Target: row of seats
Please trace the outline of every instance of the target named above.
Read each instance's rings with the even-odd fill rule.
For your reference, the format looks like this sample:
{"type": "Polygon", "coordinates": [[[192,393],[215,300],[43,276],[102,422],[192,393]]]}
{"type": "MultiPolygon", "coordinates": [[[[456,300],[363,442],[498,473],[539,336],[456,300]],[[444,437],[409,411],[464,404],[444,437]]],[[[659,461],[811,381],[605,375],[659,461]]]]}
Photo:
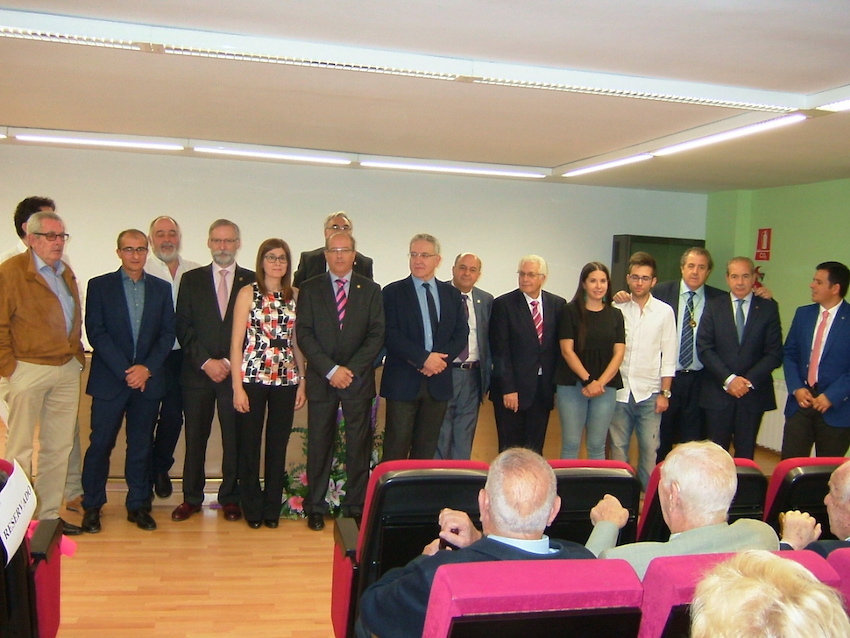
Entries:
{"type": "MultiPolygon", "coordinates": [[[[706,571],[733,555],[728,553],[655,558],[641,582],[629,564],[622,560],[518,561],[445,565],[437,569],[422,635],[427,638],[524,638],[528,636],[608,638],[671,638],[690,635],[690,606],[696,585],[706,571]]],[[[799,562],[823,582],[840,590],[846,599],[850,596],[850,552],[849,548],[832,552],[828,560],[810,551],[779,552],[780,556],[799,562]]]]}
{"type": "MultiPolygon", "coordinates": [[[[377,466],[370,476],[361,527],[349,518],[336,519],[332,595],[332,619],[336,638],[351,637],[360,599],[364,590],[391,568],[404,565],[421,553],[422,548],[437,536],[439,529],[437,521],[440,510],[446,507],[467,512],[474,521],[478,520],[478,492],[485,484],[488,465],[482,462],[464,461],[406,460],[383,463],[377,466]]],[[[614,494],[629,512],[629,520],[620,533],[618,545],[640,540],[668,540],[669,532],[661,514],[657,491],[660,465],[654,471],[647,490],[644,508],[640,511],[641,486],[632,468],[626,463],[608,460],[551,460],[563,506],[547,532],[549,536],[584,544],[592,531],[589,510],[606,494],[614,494]]],[[[824,538],[829,538],[828,523],[823,502],[830,473],[846,459],[840,458],[807,458],[782,461],[769,482],[754,461],[736,459],[739,482],[738,491],[730,512],[730,520],[745,517],[764,519],[778,528],[778,512],[793,508],[808,511],[824,526],[824,538]]]]}

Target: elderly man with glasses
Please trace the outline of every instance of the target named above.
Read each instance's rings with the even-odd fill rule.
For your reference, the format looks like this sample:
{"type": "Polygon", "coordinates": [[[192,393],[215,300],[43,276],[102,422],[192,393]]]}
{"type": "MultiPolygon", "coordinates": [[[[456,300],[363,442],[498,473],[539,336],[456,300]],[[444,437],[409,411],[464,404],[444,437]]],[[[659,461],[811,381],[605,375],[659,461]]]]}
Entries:
{"type": "MultiPolygon", "coordinates": [[[[313,250],[301,253],[298,266],[293,276],[292,286],[299,288],[305,281],[328,271],[325,255],[325,245],[313,250]]],[[[353,233],[353,223],[350,217],[343,211],[328,214],[324,223],[324,237],[326,241],[332,234],[343,233],[350,235],[353,233]]],[[[355,252],[353,267],[353,272],[373,280],[373,260],[359,252],[355,252]]]]}

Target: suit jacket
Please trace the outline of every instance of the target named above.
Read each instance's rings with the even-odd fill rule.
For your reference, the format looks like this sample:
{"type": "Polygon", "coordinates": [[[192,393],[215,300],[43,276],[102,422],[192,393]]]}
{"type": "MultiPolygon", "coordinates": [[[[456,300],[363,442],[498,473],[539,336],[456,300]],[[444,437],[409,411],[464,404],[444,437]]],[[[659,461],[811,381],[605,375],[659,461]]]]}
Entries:
{"type": "Polygon", "coordinates": [[[587,559],[594,558],[592,553],[577,543],[550,539],[550,548],[557,550],[548,554],[534,554],[486,537],[458,551],[441,551],[432,556],[419,556],[404,567],[392,569],[365,591],[361,600],[361,620],[368,630],[381,637],[404,638],[421,638],[431,587],[437,570],[441,565],[464,563],[509,560],[587,559]]]}
{"type": "MultiPolygon", "coordinates": [[[[833,404],[823,415],[824,422],[834,427],[850,427],[850,342],[850,304],[843,300],[838,309],[823,347],[818,372],[818,388],[833,404]]],[[[814,334],[819,317],[820,308],[819,304],[810,304],[797,309],[785,342],[783,363],[788,395],[784,416],[789,417],[800,408],[792,392],[806,385],[814,334]]]]}
{"type": "Polygon", "coordinates": [[[519,410],[528,409],[535,397],[538,380],[538,370],[542,369],[542,382],[546,388],[551,386],[552,392],[547,394],[549,409],[554,405],[554,370],[561,352],[558,337],[558,322],[567,301],[563,298],[546,291],[541,292],[543,303],[543,341],[539,341],[527,302],[522,292],[518,289],[500,296],[494,300],[490,324],[490,344],[493,361],[493,367],[490,391],[490,400],[502,402],[504,394],[519,392],[519,410]]]}
{"type": "Polygon", "coordinates": [[[467,344],[469,330],[459,291],[449,283],[433,279],[440,301],[440,318],[431,351],[424,348],[424,323],[412,276],[388,285],[382,290],[386,322],[385,346],[387,351],[381,385],[381,395],[390,400],[411,401],[416,398],[423,378],[427,379],[428,388],[432,397],[438,401],[448,401],[453,397],[452,362],[467,344]],[[419,371],[432,351],[447,354],[447,367],[439,374],[425,378],[419,371]]]}
{"type": "Polygon", "coordinates": [[[296,340],[307,361],[307,400],[328,401],[339,401],[338,391],[329,384],[325,376],[336,365],[344,365],[354,372],[356,388],[348,398],[368,399],[375,396],[375,378],[373,362],[383,346],[385,327],[382,296],[380,286],[364,276],[352,273],[343,326],[339,327],[334,288],[330,274],[326,273],[304,283],[299,292],[297,304],[296,340]]]}
{"type": "Polygon", "coordinates": [[[732,524],[723,523],[695,528],[678,534],[665,542],[640,542],[616,546],[619,530],[612,522],[600,521],[594,528],[586,545],[594,554],[601,558],[621,558],[630,563],[642,580],[651,560],[660,556],[673,556],[731,552],[755,549],[774,551],[779,550],[779,541],[775,531],[766,523],[752,519],[740,519],[732,524]]]}
{"type": "MultiPolygon", "coordinates": [[[[184,386],[205,387],[212,382],[201,367],[209,358],[217,359],[229,358],[234,305],[237,294],[242,287],[254,282],[255,276],[252,271],[237,266],[227,310],[223,320],[220,314],[214,282],[212,263],[187,272],[182,277],[178,295],[176,317],[176,330],[178,340],[184,353],[183,367],[181,379],[184,386]]],[[[235,366],[241,362],[233,362],[235,366]]]]}
{"type": "MultiPolygon", "coordinates": [[[[323,246],[314,250],[302,252],[299,261],[298,267],[293,276],[293,281],[292,285],[297,288],[300,288],[302,284],[313,277],[323,274],[327,272],[327,264],[323,246]]],[[[369,279],[373,279],[373,260],[357,251],[352,271],[369,279]]]]}
{"type": "Polygon", "coordinates": [[[844,540],[818,540],[820,541],[815,541],[806,546],[805,549],[813,551],[825,557],[826,557],[833,551],[838,549],[850,547],[850,541],[844,540]]]}
{"type": "Polygon", "coordinates": [[[700,359],[711,378],[702,385],[700,404],[703,408],[722,409],[736,404],[749,412],[762,412],[777,408],[771,373],[782,364],[782,343],[780,319],[777,303],[771,299],[763,299],[753,295],[744,330],[742,342],[738,343],[735,321],[735,311],[729,294],[708,300],[699,326],[696,343],[700,359]],[[738,400],[723,390],[723,382],[732,374],[741,375],[751,382],[754,388],[738,400]]]}
{"type": "Polygon", "coordinates": [[[91,369],[86,392],[96,398],[106,400],[114,399],[127,388],[125,371],[133,365],[145,365],[152,375],[145,385],[144,396],[155,401],[165,395],[166,387],[163,365],[174,344],[175,324],[171,285],[156,277],[145,274],[144,306],[135,351],[129,312],[122,277],[122,269],[91,279],[88,284],[85,320],[88,339],[93,349],[91,369]]]}
{"type": "Polygon", "coordinates": [[[479,355],[481,384],[480,389],[479,402],[482,401],[489,389],[491,376],[492,362],[489,341],[489,324],[494,298],[492,294],[475,287],[470,291],[472,307],[474,311],[476,320],[477,342],[479,355]]]}

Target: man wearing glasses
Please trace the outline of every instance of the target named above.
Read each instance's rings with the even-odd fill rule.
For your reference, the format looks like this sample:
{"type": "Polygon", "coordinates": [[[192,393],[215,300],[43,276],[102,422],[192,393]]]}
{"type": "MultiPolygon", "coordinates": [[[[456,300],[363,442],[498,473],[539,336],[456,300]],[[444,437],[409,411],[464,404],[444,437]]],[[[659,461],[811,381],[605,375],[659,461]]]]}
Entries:
{"type": "MultiPolygon", "coordinates": [[[[39,520],[55,519],[59,516],[73,442],[79,401],[80,374],[85,363],[81,338],[81,311],[79,291],[73,271],[61,260],[68,237],[63,221],[55,212],[48,210],[33,214],[27,221],[27,240],[29,250],[7,260],[0,267],[0,373],[6,382],[6,396],[9,406],[6,458],[17,460],[28,476],[32,477],[33,438],[39,422],[39,471],[34,483],[38,501],[36,516],[39,520]]],[[[65,533],[80,533],[79,527],[65,524],[65,533]]]]}
{"type": "MultiPolygon", "coordinates": [[[[311,251],[302,252],[297,269],[294,274],[292,285],[299,289],[302,283],[313,277],[323,274],[328,270],[325,258],[325,247],[323,246],[311,251]]],[[[324,223],[324,237],[326,241],[331,235],[342,232],[349,235],[353,234],[353,223],[348,215],[343,211],[338,211],[327,216],[324,223]]],[[[353,272],[373,280],[373,260],[356,251],[353,267],[353,272]]]]}
{"type": "Polygon", "coordinates": [[[657,280],[655,259],[646,252],[637,252],[629,259],[627,281],[631,294],[630,301],[614,304],[623,314],[626,331],[625,355],[620,368],[623,385],[616,393],[616,406],[609,431],[611,438],[611,458],[629,463],[629,450],[632,433],[636,431],[639,450],[638,476],[645,491],[656,460],[662,414],[668,409],[678,353],[678,339],[675,316],[671,307],[653,296],[651,292],[657,280]]]}
{"type": "Polygon", "coordinates": [[[383,291],[386,331],[385,346],[387,351],[380,395],[386,398],[386,422],[383,449],[383,460],[434,458],[441,426],[449,400],[453,397],[452,362],[467,345],[469,330],[459,291],[447,282],[440,282],[434,277],[441,260],[439,241],[431,235],[418,233],[411,240],[409,246],[410,277],[388,284],[383,291]]]}
{"type": "Polygon", "coordinates": [[[107,501],[106,488],[111,453],[125,417],[127,447],[124,473],[128,487],[126,499],[127,519],[148,532],[157,526],[151,515],[151,482],[149,464],[155,420],[167,384],[164,365],[175,340],[174,311],[170,286],[163,280],[146,274],[144,269],[148,251],[148,239],[141,230],[129,229],[119,233],[116,252],[122,265],[117,271],[91,279],[88,284],[85,320],[88,339],[93,348],[92,363],[86,392],[92,396],[90,445],[85,455],[83,466],[83,531],[96,534],[101,530],[100,511],[107,501]]]}

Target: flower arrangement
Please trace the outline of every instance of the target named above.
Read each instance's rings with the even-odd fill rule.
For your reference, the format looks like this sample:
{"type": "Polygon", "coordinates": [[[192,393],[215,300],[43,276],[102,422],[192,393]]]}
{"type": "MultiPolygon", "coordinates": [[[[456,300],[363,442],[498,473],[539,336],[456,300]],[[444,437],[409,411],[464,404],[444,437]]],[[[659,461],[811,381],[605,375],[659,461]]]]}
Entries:
{"type": "MultiPolygon", "coordinates": [[[[341,503],[346,492],[345,488],[347,477],[345,466],[346,457],[345,436],[345,423],[341,407],[337,414],[338,426],[330,475],[326,497],[329,508],[329,515],[337,517],[342,515],[341,503]]],[[[305,461],[289,468],[283,494],[284,498],[281,514],[281,518],[296,519],[305,517],[304,500],[308,494],[308,480],[305,461]]],[[[371,410],[370,421],[373,438],[373,447],[371,465],[372,469],[378,462],[383,436],[375,434],[379,401],[380,397],[376,397],[373,401],[371,410]]],[[[301,434],[303,458],[307,458],[307,428],[293,428],[293,433],[301,434]]]]}

